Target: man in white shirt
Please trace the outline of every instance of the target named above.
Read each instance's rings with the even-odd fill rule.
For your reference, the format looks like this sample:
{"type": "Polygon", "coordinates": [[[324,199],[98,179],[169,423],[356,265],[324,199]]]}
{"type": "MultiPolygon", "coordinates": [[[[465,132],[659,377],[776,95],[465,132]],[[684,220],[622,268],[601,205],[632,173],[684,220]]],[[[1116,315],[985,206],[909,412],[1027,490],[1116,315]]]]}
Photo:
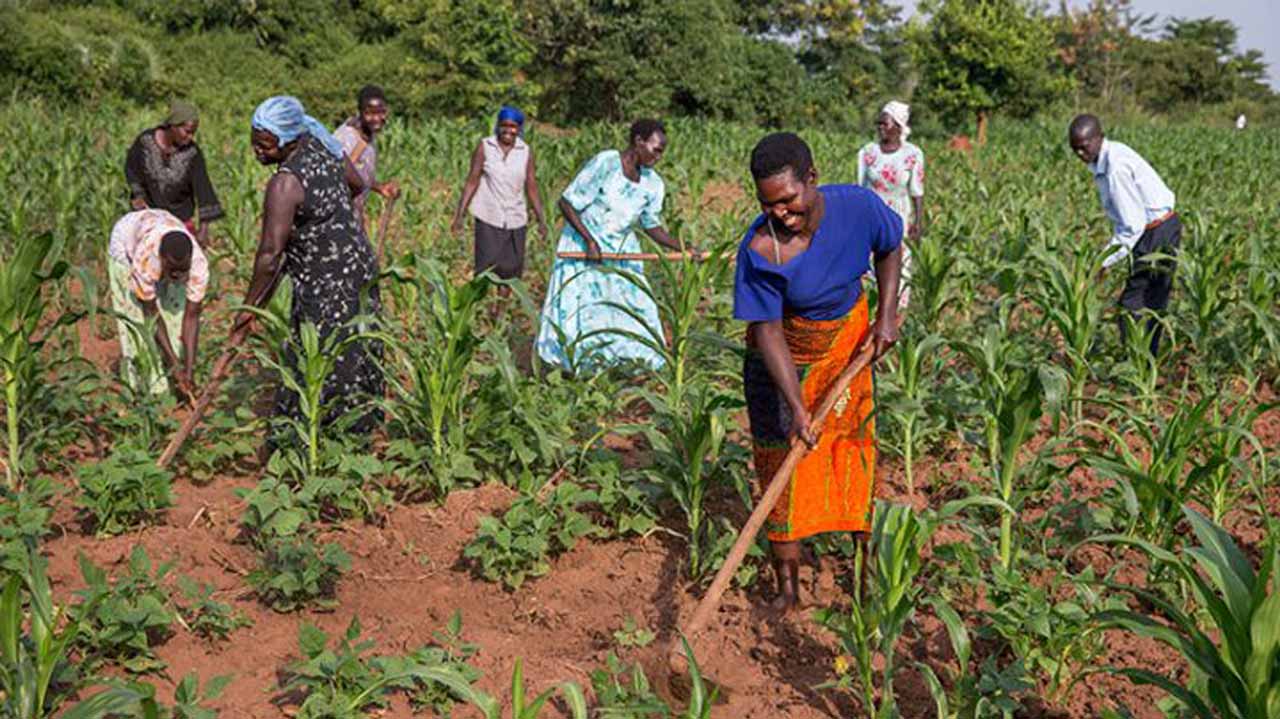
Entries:
{"type": "MultiPolygon", "coordinates": [[[[1137,320],[1141,313],[1148,311],[1158,314],[1166,309],[1172,287],[1176,256],[1180,242],[1182,227],[1174,208],[1175,196],[1149,164],[1127,145],[1105,139],[1101,122],[1095,115],[1083,114],[1073,119],[1069,131],[1069,143],[1074,153],[1088,166],[1094,177],[1104,209],[1114,228],[1114,233],[1107,246],[1115,249],[1102,262],[1102,272],[1122,262],[1128,263],[1129,275],[1119,301],[1130,317],[1121,319],[1122,333],[1126,331],[1126,319],[1137,320]]],[[[1153,317],[1146,322],[1153,355],[1158,351],[1161,330],[1160,323],[1153,317]]]]}

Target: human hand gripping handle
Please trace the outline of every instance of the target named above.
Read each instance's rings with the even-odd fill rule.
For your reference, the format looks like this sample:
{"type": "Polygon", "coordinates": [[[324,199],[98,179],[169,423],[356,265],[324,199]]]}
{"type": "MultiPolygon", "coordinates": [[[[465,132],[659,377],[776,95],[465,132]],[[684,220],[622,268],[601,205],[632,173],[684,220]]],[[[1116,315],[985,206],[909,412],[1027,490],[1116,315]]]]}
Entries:
{"type": "Polygon", "coordinates": [[[880,316],[870,330],[870,339],[874,347],[873,359],[878,360],[894,346],[899,338],[899,322],[896,309],[892,309],[893,303],[887,303],[891,307],[880,316]]]}
{"type": "Polygon", "coordinates": [[[800,439],[810,450],[817,446],[818,439],[813,430],[812,417],[802,403],[791,406],[792,416],[792,437],[800,439]]]}

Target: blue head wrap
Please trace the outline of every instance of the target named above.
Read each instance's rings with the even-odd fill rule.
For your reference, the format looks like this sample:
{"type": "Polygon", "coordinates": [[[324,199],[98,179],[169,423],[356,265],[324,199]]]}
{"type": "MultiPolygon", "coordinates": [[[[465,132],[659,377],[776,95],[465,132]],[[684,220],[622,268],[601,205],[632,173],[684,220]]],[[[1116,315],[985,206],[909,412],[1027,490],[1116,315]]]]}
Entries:
{"type": "Polygon", "coordinates": [[[275,135],[282,145],[291,142],[305,133],[317,138],[337,158],[343,158],[343,149],[339,141],[316,119],[306,114],[303,106],[299,100],[290,96],[275,96],[261,103],[254,112],[251,124],[253,128],[263,130],[275,135]]]}
{"type": "Polygon", "coordinates": [[[498,125],[505,121],[514,121],[520,128],[520,134],[523,135],[523,126],[525,122],[525,114],[517,108],[509,105],[503,105],[499,111],[495,125],[495,133],[498,125]]]}

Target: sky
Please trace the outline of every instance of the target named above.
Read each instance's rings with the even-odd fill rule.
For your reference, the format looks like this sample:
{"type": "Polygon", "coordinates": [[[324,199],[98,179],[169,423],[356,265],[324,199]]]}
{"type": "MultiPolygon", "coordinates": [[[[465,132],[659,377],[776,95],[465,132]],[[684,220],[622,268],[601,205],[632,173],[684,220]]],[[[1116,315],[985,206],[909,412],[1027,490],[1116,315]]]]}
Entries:
{"type": "MultiPolygon", "coordinates": [[[[1280,90],[1280,0],[1214,0],[1210,3],[1203,0],[1132,0],[1134,11],[1142,15],[1157,14],[1159,23],[1171,16],[1193,18],[1212,16],[1232,20],[1239,29],[1238,51],[1257,48],[1262,51],[1269,66],[1269,77],[1271,86],[1280,90]]],[[[915,0],[896,0],[904,9],[903,17],[909,17],[917,4],[915,0]]],[[[1085,5],[1081,0],[1071,0],[1071,5],[1085,5]]],[[[1057,4],[1055,0],[1052,4],[1056,8],[1057,4]]]]}

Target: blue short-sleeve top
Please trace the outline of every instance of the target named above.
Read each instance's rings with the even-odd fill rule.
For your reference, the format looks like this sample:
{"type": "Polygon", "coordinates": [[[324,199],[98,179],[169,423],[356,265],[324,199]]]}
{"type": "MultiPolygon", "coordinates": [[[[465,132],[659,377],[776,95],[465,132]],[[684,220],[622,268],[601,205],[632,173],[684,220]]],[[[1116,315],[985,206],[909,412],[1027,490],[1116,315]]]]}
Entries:
{"type": "Polygon", "coordinates": [[[870,270],[872,255],[894,251],[900,244],[904,233],[902,219],[872,191],[853,185],[827,185],[819,188],[825,199],[824,215],[808,248],[780,266],[750,248],[751,241],[766,219],[761,214],[748,229],[738,248],[734,300],[734,318],[749,322],[778,320],[795,315],[811,320],[833,320],[846,316],[861,295],[861,277],[870,270]]]}

